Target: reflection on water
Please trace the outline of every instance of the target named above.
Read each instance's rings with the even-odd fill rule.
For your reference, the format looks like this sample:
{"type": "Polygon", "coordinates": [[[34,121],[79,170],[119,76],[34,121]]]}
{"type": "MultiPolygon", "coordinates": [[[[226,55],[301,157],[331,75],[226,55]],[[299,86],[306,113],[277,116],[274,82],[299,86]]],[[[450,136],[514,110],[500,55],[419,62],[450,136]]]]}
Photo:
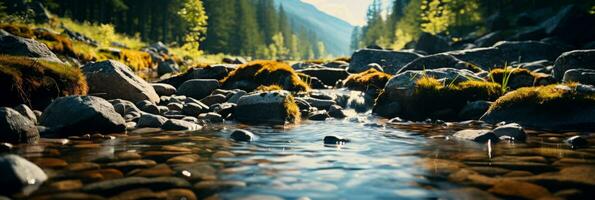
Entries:
{"type": "MultiPolygon", "coordinates": [[[[275,197],[290,199],[306,198],[315,199],[413,199],[442,197],[464,198],[466,194],[476,197],[509,196],[507,186],[525,188],[529,191],[545,188],[545,195],[556,195],[560,197],[588,197],[594,185],[595,148],[569,149],[562,142],[563,138],[580,133],[555,134],[531,132],[527,144],[502,143],[492,144],[491,159],[486,145],[451,140],[447,137],[457,130],[472,127],[479,128],[484,125],[471,123],[453,124],[413,124],[373,125],[387,123],[368,115],[355,115],[353,111],[351,116],[344,120],[328,120],[324,122],[307,121],[300,125],[279,129],[228,124],[196,132],[164,132],[148,129],[139,130],[110,139],[72,140],[65,144],[63,140],[45,140],[37,145],[20,146],[16,152],[43,167],[51,179],[31,196],[42,197],[75,192],[110,197],[118,194],[95,193],[85,188],[91,183],[133,176],[154,177],[181,177],[192,185],[190,189],[201,199],[208,196],[229,199],[248,197],[260,198],[275,197]],[[226,139],[234,128],[245,128],[257,134],[259,139],[251,143],[235,142],[226,139]],[[323,145],[323,137],[333,135],[350,139],[350,143],[340,146],[323,145]],[[577,170],[576,166],[587,166],[577,170]]],[[[541,197],[532,193],[520,193],[515,195],[526,198],[541,197]]],[[[171,188],[151,188],[155,192],[171,188]]]]}

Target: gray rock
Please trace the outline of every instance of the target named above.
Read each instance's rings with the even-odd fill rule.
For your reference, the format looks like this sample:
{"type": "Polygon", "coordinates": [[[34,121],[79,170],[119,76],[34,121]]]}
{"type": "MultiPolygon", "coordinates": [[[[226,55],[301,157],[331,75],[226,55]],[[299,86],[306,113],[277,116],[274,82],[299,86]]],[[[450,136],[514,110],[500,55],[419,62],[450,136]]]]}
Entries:
{"type": "Polygon", "coordinates": [[[15,110],[7,107],[2,107],[0,110],[0,142],[5,143],[19,144],[21,143],[32,144],[36,143],[39,139],[39,134],[38,130],[35,125],[35,123],[15,110]]]}
{"type": "Polygon", "coordinates": [[[157,106],[158,110],[159,110],[159,114],[164,114],[170,111],[168,107],[166,106],[157,106]]]}
{"type": "Polygon", "coordinates": [[[107,99],[125,99],[134,102],[138,102],[144,100],[148,100],[154,103],[159,103],[160,99],[159,97],[151,85],[141,78],[137,76],[125,65],[117,61],[111,60],[87,64],[82,68],[87,80],[89,87],[89,93],[99,95],[107,99]]]}
{"type": "Polygon", "coordinates": [[[170,59],[164,61],[162,61],[158,63],[157,72],[159,77],[160,76],[165,75],[165,74],[174,73],[179,71],[179,68],[177,64],[174,60],[170,59]]]}
{"type": "Polygon", "coordinates": [[[349,65],[349,63],[341,60],[333,60],[335,61],[328,62],[323,64],[324,67],[333,68],[346,69],[349,65]]]}
{"type": "Polygon", "coordinates": [[[424,32],[422,32],[422,33],[419,37],[415,43],[414,49],[417,50],[423,51],[429,54],[441,53],[447,51],[451,48],[450,47],[447,40],[444,38],[424,32]]]}
{"type": "Polygon", "coordinates": [[[305,100],[309,105],[317,108],[320,109],[328,110],[331,106],[336,104],[336,102],[334,100],[320,99],[309,97],[305,97],[301,98],[297,98],[300,99],[305,100]]]}
{"type": "Polygon", "coordinates": [[[564,52],[564,49],[557,46],[542,42],[536,41],[503,41],[496,43],[493,47],[497,48],[501,51],[504,58],[509,63],[516,61],[521,63],[526,62],[531,62],[541,60],[548,60],[553,61],[564,52]]]}
{"type": "Polygon", "coordinates": [[[169,189],[180,188],[189,188],[191,187],[190,183],[185,180],[181,178],[173,177],[161,177],[155,178],[133,177],[124,178],[109,180],[88,184],[83,187],[82,191],[86,193],[99,194],[107,196],[112,196],[125,191],[138,188],[145,188],[150,189],[156,191],[161,191],[169,189]]]}
{"type": "Polygon", "coordinates": [[[505,38],[504,34],[500,31],[496,31],[496,32],[489,33],[477,39],[474,43],[479,47],[487,47],[491,46],[500,41],[504,40],[505,38]]]}
{"type": "Polygon", "coordinates": [[[484,113],[488,111],[489,107],[491,106],[491,102],[482,100],[478,101],[468,102],[461,110],[458,115],[460,119],[467,120],[476,120],[480,118],[484,113]]]}
{"type": "Polygon", "coordinates": [[[183,95],[189,97],[191,97],[197,99],[201,99],[211,94],[214,90],[219,88],[220,86],[218,81],[214,79],[193,79],[185,82],[178,88],[177,93],[179,95],[183,95]]]}
{"type": "Polygon", "coordinates": [[[53,62],[62,63],[62,61],[44,44],[40,42],[34,40],[11,35],[5,36],[0,36],[0,54],[6,55],[21,56],[37,58],[44,60],[53,62]]]}
{"type": "Polygon", "coordinates": [[[111,100],[107,101],[109,102],[114,106],[114,110],[120,114],[120,115],[124,116],[128,114],[133,112],[136,113],[140,113],[141,111],[140,109],[136,107],[136,105],[129,101],[120,99],[116,99],[115,100],[111,100]]]}
{"type": "Polygon", "coordinates": [[[143,101],[137,102],[136,105],[141,111],[153,114],[160,114],[160,111],[158,106],[147,100],[145,100],[143,101]]]}
{"type": "Polygon", "coordinates": [[[320,110],[311,114],[311,116],[307,119],[311,120],[316,121],[323,121],[330,117],[326,110],[320,110]]]}
{"type": "Polygon", "coordinates": [[[222,116],[220,114],[212,112],[208,112],[210,113],[203,113],[199,115],[197,119],[200,120],[204,120],[211,123],[222,123],[224,121],[222,116]]]}
{"type": "Polygon", "coordinates": [[[183,105],[180,103],[171,103],[167,104],[168,109],[171,111],[182,111],[183,109],[183,105]]]}
{"type": "Polygon", "coordinates": [[[61,97],[56,99],[46,108],[41,117],[40,124],[49,127],[59,133],[61,137],[78,136],[90,133],[118,133],[126,131],[125,121],[120,114],[115,111],[113,106],[107,101],[101,98],[92,96],[68,96],[66,97],[61,97]]]}
{"type": "Polygon", "coordinates": [[[212,94],[200,100],[201,102],[210,107],[211,106],[214,104],[222,103],[226,102],[227,99],[225,95],[221,94],[212,94]]]}
{"type": "Polygon", "coordinates": [[[15,155],[2,155],[0,158],[0,170],[2,173],[2,179],[0,179],[0,186],[3,190],[0,190],[0,194],[9,196],[18,193],[23,193],[27,195],[31,193],[37,189],[40,185],[48,179],[48,177],[41,168],[27,160],[19,156],[15,155]]]}
{"type": "Polygon", "coordinates": [[[184,120],[172,119],[170,119],[164,123],[161,128],[164,130],[181,131],[194,131],[202,129],[202,126],[199,125],[195,123],[184,120]]]}
{"type": "Polygon", "coordinates": [[[35,113],[26,105],[25,104],[21,104],[17,106],[13,108],[13,109],[17,111],[22,115],[26,117],[32,121],[33,123],[37,124],[37,117],[35,113]]]}
{"type": "Polygon", "coordinates": [[[219,80],[225,78],[230,70],[230,66],[226,65],[213,65],[213,66],[202,68],[191,68],[183,74],[159,81],[160,83],[164,83],[169,84],[177,88],[178,88],[185,82],[189,80],[196,79],[214,79],[219,80]]]}
{"type": "Polygon", "coordinates": [[[299,73],[303,73],[309,76],[314,77],[315,77],[321,81],[326,85],[334,86],[337,81],[346,79],[349,75],[345,69],[331,68],[310,68],[308,69],[298,70],[299,73]]]}
{"type": "Polygon", "coordinates": [[[453,136],[455,139],[466,140],[472,141],[480,143],[485,143],[489,141],[487,140],[491,140],[493,144],[494,143],[498,141],[499,141],[499,137],[494,134],[491,130],[481,130],[465,129],[467,130],[462,130],[455,133],[453,136]]]}
{"type": "Polygon", "coordinates": [[[499,126],[491,131],[499,138],[505,136],[514,139],[514,141],[518,141],[523,142],[527,139],[527,135],[524,130],[523,127],[516,123],[512,123],[500,126],[499,126]]]}
{"type": "Polygon", "coordinates": [[[595,85],[595,69],[570,69],[564,73],[563,81],[564,83],[577,82],[582,84],[595,85]]]}
{"type": "Polygon", "coordinates": [[[556,59],[553,70],[553,76],[558,80],[562,80],[565,72],[571,69],[595,69],[595,49],[588,50],[577,50],[564,53],[556,59]]]}
{"type": "Polygon", "coordinates": [[[143,128],[147,127],[154,128],[161,128],[165,123],[168,119],[165,117],[158,115],[151,114],[147,113],[144,114],[143,113],[137,122],[137,128],[143,128]]]}
{"type": "Polygon", "coordinates": [[[433,54],[435,55],[424,56],[416,59],[402,67],[396,74],[402,73],[409,70],[428,70],[442,68],[470,69],[471,64],[462,61],[451,55],[445,54],[433,54]]]}
{"type": "Polygon", "coordinates": [[[503,66],[513,61],[507,61],[500,49],[492,47],[487,47],[485,48],[478,48],[462,50],[455,51],[445,52],[445,54],[451,55],[462,61],[467,62],[479,67],[484,70],[488,71],[493,68],[503,66]]]}
{"type": "Polygon", "coordinates": [[[329,116],[335,118],[340,119],[342,119],[348,116],[343,112],[343,111],[342,107],[338,105],[333,105],[329,108],[328,112],[329,116]]]}
{"type": "Polygon", "coordinates": [[[182,112],[184,115],[196,117],[202,113],[208,112],[209,110],[209,106],[207,106],[200,102],[196,103],[189,103],[185,104],[182,110],[182,112]]]}
{"type": "Polygon", "coordinates": [[[240,98],[234,112],[235,119],[242,123],[255,124],[267,124],[282,125],[288,122],[294,122],[299,120],[299,113],[292,113],[292,111],[288,109],[287,105],[294,104],[295,102],[289,92],[285,91],[276,91],[272,92],[257,92],[246,95],[240,98]]]}
{"type": "Polygon", "coordinates": [[[369,69],[367,64],[373,63],[377,63],[382,66],[384,66],[384,71],[388,73],[394,74],[402,67],[408,63],[421,56],[415,53],[402,51],[379,50],[375,49],[360,49],[353,54],[350,64],[347,70],[350,73],[357,73],[365,71],[369,69]]]}
{"type": "Polygon", "coordinates": [[[162,83],[155,83],[151,84],[156,93],[160,96],[170,96],[176,94],[176,88],[173,86],[168,84],[162,83]]]}
{"type": "Polygon", "coordinates": [[[235,129],[230,136],[230,138],[236,141],[250,142],[256,139],[256,136],[251,132],[247,130],[241,129],[235,129]]]}
{"type": "Polygon", "coordinates": [[[247,94],[248,93],[242,90],[240,90],[238,91],[230,97],[227,101],[228,103],[232,103],[237,104],[237,103],[241,97],[247,94]]]}
{"type": "Polygon", "coordinates": [[[344,144],[350,142],[350,140],[348,139],[337,136],[325,136],[323,140],[323,143],[329,145],[339,145],[344,144]]]}

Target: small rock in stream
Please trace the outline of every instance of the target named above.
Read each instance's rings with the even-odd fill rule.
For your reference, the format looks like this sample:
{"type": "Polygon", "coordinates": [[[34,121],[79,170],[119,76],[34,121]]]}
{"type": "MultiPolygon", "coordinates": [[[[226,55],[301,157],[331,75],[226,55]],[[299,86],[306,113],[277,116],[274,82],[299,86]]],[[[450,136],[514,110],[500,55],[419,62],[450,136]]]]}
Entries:
{"type": "Polygon", "coordinates": [[[0,180],[0,195],[10,195],[21,192],[27,195],[36,190],[42,183],[48,179],[47,175],[46,175],[42,169],[33,163],[19,156],[15,155],[4,155],[0,157],[0,172],[2,172],[2,177],[0,180]]]}
{"type": "Polygon", "coordinates": [[[565,140],[566,144],[567,144],[572,148],[578,148],[588,146],[588,140],[581,136],[574,136],[565,140]]]}
{"type": "Polygon", "coordinates": [[[480,143],[485,143],[489,141],[487,140],[491,140],[492,142],[496,142],[500,139],[490,130],[483,130],[465,129],[467,130],[463,130],[456,132],[453,136],[454,138],[464,140],[468,140],[480,143]]]}
{"type": "Polygon", "coordinates": [[[253,133],[247,130],[241,129],[235,129],[230,136],[231,139],[238,141],[243,141],[248,142],[253,141],[256,137],[253,133]]]}
{"type": "Polygon", "coordinates": [[[521,126],[519,124],[515,123],[512,123],[500,126],[499,126],[491,131],[498,137],[509,137],[516,141],[524,142],[525,141],[527,137],[525,132],[521,126]]]}
{"type": "Polygon", "coordinates": [[[333,145],[335,145],[340,144],[338,145],[344,144],[350,142],[350,140],[345,138],[342,138],[338,136],[325,136],[324,140],[324,144],[333,145]]]}

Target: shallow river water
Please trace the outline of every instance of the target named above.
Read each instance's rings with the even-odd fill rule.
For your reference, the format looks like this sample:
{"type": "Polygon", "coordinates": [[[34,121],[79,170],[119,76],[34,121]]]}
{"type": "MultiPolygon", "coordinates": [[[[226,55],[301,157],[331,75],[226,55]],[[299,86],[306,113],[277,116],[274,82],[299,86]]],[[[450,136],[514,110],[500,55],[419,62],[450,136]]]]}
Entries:
{"type": "Polygon", "coordinates": [[[488,127],[478,123],[408,123],[392,124],[367,114],[358,114],[349,110],[351,116],[342,120],[331,119],[321,122],[305,121],[298,125],[282,127],[269,127],[247,126],[229,122],[222,125],[211,126],[197,132],[164,132],[157,129],[142,129],[130,131],[127,135],[116,135],[112,137],[93,136],[89,139],[52,140],[44,139],[37,145],[17,146],[14,151],[42,167],[51,178],[28,197],[16,196],[17,198],[68,199],[112,198],[117,199],[173,196],[192,191],[200,198],[240,199],[244,198],[261,199],[441,199],[482,199],[494,197],[515,197],[530,198],[553,197],[573,199],[588,198],[595,185],[595,150],[593,146],[573,150],[563,143],[564,138],[579,134],[590,136],[590,133],[548,133],[527,130],[530,139],[525,143],[502,142],[495,144],[481,144],[452,140],[448,136],[460,129],[488,127]],[[118,185],[117,180],[135,176],[142,177],[177,177],[188,182],[184,184],[156,184],[118,185]],[[253,131],[259,137],[251,143],[231,141],[228,136],[236,127],[253,131]],[[323,137],[333,135],[350,139],[348,143],[341,145],[323,145],[323,137]],[[103,187],[89,187],[99,182],[109,182],[103,187]],[[514,189],[521,190],[509,194],[514,189]]]}

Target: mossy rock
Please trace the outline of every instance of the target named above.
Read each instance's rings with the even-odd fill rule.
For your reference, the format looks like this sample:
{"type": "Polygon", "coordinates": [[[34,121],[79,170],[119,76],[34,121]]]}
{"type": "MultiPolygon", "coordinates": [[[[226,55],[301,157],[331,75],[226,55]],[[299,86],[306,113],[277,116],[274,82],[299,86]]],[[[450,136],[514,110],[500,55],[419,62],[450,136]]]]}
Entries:
{"type": "Polygon", "coordinates": [[[301,80],[299,76],[288,64],[274,61],[254,61],[249,63],[238,66],[234,71],[230,72],[228,76],[221,81],[223,88],[230,89],[241,89],[247,91],[253,91],[261,85],[269,86],[267,85],[276,85],[280,86],[285,90],[297,92],[298,91],[307,91],[309,88],[308,84],[301,80]]]}
{"type": "Polygon", "coordinates": [[[275,91],[255,92],[241,97],[234,112],[235,119],[242,123],[251,124],[282,125],[289,123],[299,123],[301,116],[298,105],[296,103],[295,99],[288,91],[282,90],[275,91]]]}
{"type": "Polygon", "coordinates": [[[509,89],[517,89],[523,87],[528,87],[544,85],[548,85],[556,81],[550,75],[542,73],[533,72],[526,69],[518,68],[499,68],[491,70],[485,80],[498,83],[505,86],[509,89]]]}
{"type": "Polygon", "coordinates": [[[87,83],[84,76],[78,67],[68,65],[60,63],[48,62],[26,57],[12,56],[6,56],[0,56],[0,89],[5,97],[0,98],[0,105],[12,107],[21,104],[26,104],[32,106],[33,108],[42,110],[54,99],[61,96],[76,95],[85,95],[88,90],[87,83]]]}
{"type": "Polygon", "coordinates": [[[561,131],[584,130],[591,131],[595,130],[595,87],[577,84],[565,84],[563,85],[552,85],[536,87],[526,87],[510,92],[496,100],[492,105],[488,111],[481,119],[489,123],[497,123],[502,121],[518,123],[525,127],[548,130],[561,131]]]}
{"type": "Polygon", "coordinates": [[[390,78],[392,78],[392,75],[379,71],[375,69],[369,69],[369,70],[356,74],[350,75],[344,82],[343,86],[351,90],[356,90],[366,92],[370,92],[376,94],[374,97],[377,95],[378,91],[382,90],[390,78]]]}
{"type": "Polygon", "coordinates": [[[428,118],[434,119],[451,120],[460,120],[458,114],[468,102],[481,100],[492,101],[498,98],[501,94],[501,88],[499,84],[485,81],[470,80],[457,83],[448,83],[442,82],[432,77],[424,76],[416,80],[412,93],[408,94],[393,96],[384,95],[382,94],[377,98],[374,112],[384,117],[399,117],[411,120],[424,120],[428,118]],[[385,112],[385,110],[394,110],[390,112],[385,112]]]}

